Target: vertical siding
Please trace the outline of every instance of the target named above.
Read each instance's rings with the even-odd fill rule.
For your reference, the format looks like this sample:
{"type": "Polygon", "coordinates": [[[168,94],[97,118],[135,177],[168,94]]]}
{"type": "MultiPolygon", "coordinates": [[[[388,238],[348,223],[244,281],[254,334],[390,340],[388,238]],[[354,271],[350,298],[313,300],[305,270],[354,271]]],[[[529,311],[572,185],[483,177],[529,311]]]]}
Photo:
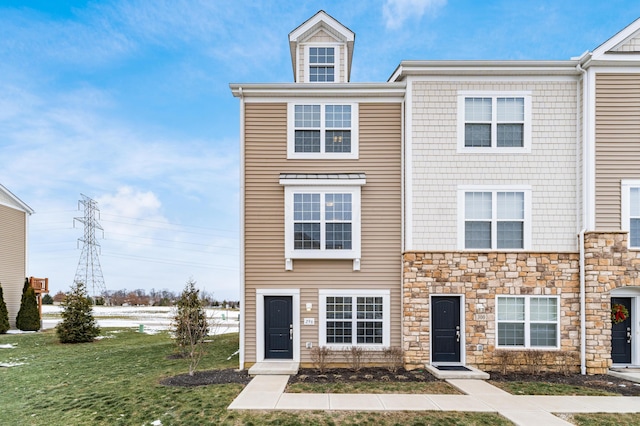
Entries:
{"type": "Polygon", "coordinates": [[[401,142],[401,125],[400,104],[359,104],[359,146],[360,158],[356,160],[286,160],[287,135],[286,104],[258,104],[247,102],[245,109],[245,289],[246,361],[251,364],[256,358],[255,292],[257,288],[283,288],[300,289],[301,318],[316,317],[316,326],[299,325],[301,333],[301,362],[310,362],[309,350],[304,347],[305,342],[318,343],[318,289],[391,289],[391,345],[400,346],[400,290],[401,166],[400,162],[401,142]],[[353,272],[351,260],[294,260],[294,271],[284,271],[284,189],[279,183],[279,174],[284,172],[318,173],[366,172],[367,183],[362,188],[362,248],[361,271],[353,272]],[[306,303],[313,303],[313,311],[307,312],[304,308],[306,303]]]}
{"type": "Polygon", "coordinates": [[[621,226],[621,204],[620,183],[621,179],[640,179],[640,74],[597,74],[596,79],[595,133],[596,141],[596,230],[619,230],[621,226]]]}
{"type": "Polygon", "coordinates": [[[26,213],[0,204],[0,283],[2,286],[4,299],[8,309],[11,327],[15,327],[15,318],[18,312],[20,304],[22,290],[26,273],[25,268],[25,260],[26,256],[25,247],[26,213]]]}

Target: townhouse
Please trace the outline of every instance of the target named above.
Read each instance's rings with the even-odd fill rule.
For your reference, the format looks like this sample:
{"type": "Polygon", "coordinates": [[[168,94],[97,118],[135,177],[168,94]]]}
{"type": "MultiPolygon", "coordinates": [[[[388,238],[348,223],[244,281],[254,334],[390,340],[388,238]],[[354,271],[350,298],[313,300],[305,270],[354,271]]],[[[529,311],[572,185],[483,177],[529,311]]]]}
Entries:
{"type": "Polygon", "coordinates": [[[640,365],[640,327],[631,320],[640,313],[639,256],[640,240],[640,19],[591,52],[565,61],[402,61],[385,83],[350,83],[355,34],[322,10],[289,34],[294,82],[286,84],[231,84],[232,94],[240,99],[242,172],[241,181],[241,368],[282,363],[311,364],[314,347],[329,347],[336,352],[360,346],[372,354],[369,360],[375,363],[382,348],[402,347],[406,367],[474,367],[494,371],[511,352],[510,363],[522,364],[531,351],[539,352],[546,369],[577,368],[584,373],[601,373],[612,367],[640,365]],[[624,312],[612,321],[612,309],[624,312]]]}

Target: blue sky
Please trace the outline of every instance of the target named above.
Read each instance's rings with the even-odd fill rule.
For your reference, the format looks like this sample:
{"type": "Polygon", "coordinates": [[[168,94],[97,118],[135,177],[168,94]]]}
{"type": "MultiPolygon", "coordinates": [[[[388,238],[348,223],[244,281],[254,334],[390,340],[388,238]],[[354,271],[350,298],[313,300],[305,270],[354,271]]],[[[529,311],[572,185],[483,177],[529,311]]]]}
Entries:
{"type": "Polygon", "coordinates": [[[104,234],[100,259],[107,289],[181,289],[190,277],[218,299],[238,299],[238,235],[239,105],[227,86],[231,82],[293,82],[287,34],[322,8],[356,33],[352,82],[385,81],[403,59],[567,59],[593,49],[640,16],[640,2],[634,0],[528,1],[398,0],[345,2],[333,1],[155,0],[74,1],[70,0],[0,1],[0,182],[37,211],[30,219],[29,275],[49,277],[53,292],[69,290],[80,255],[76,240],[83,235],[80,223],[73,227],[73,218],[83,215],[76,207],[81,193],[98,200],[104,234]]]}

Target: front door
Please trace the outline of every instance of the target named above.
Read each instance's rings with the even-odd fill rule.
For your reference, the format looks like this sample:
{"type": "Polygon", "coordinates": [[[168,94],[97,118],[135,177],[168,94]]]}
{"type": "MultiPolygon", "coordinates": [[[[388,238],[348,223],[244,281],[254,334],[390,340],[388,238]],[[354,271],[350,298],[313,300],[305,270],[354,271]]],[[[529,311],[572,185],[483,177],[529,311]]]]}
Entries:
{"type": "Polygon", "coordinates": [[[293,359],[293,332],[292,309],[292,296],[264,296],[265,330],[265,359],[293,359]]]}
{"type": "Polygon", "coordinates": [[[613,364],[630,364],[632,359],[631,348],[632,331],[631,312],[631,298],[627,297],[612,297],[611,302],[612,306],[618,304],[625,306],[629,314],[625,320],[616,324],[612,324],[612,349],[611,355],[613,364]]]}
{"type": "Polygon", "coordinates": [[[434,296],[431,300],[432,332],[432,363],[445,362],[460,363],[460,342],[461,338],[460,321],[460,297],[447,296],[447,297],[434,296]]]}

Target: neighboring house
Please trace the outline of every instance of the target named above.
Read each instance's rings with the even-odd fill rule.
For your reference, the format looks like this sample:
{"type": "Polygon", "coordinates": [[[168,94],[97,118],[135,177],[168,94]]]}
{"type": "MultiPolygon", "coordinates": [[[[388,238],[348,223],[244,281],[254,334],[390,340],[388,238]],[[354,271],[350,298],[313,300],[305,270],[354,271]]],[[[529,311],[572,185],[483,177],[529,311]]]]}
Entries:
{"type": "Polygon", "coordinates": [[[351,84],[349,80],[354,34],[327,14],[321,11],[289,34],[295,83],[283,84],[231,84],[233,94],[241,99],[242,209],[242,284],[241,367],[282,359],[311,364],[311,349],[319,345],[335,348],[401,346],[401,298],[399,280],[401,244],[401,109],[405,84],[351,84]]]}
{"type": "Polygon", "coordinates": [[[6,188],[0,184],[0,282],[2,286],[4,299],[8,310],[10,326],[15,328],[15,320],[18,313],[27,270],[27,254],[28,220],[33,211],[30,207],[13,194],[6,188]]]}
{"type": "Polygon", "coordinates": [[[289,35],[295,84],[231,84],[232,93],[241,99],[242,184],[241,368],[279,358],[309,365],[314,346],[342,349],[358,346],[375,351],[385,347],[403,347],[406,367],[465,365],[494,371],[511,351],[511,362],[522,365],[532,350],[542,351],[539,362],[551,369],[580,366],[583,373],[602,373],[612,366],[640,365],[640,328],[629,319],[640,315],[640,66],[640,19],[591,53],[564,61],[402,61],[386,83],[349,83],[354,33],[321,10],[289,35]],[[611,305],[625,305],[631,317],[619,324],[611,324],[611,305]]]}

